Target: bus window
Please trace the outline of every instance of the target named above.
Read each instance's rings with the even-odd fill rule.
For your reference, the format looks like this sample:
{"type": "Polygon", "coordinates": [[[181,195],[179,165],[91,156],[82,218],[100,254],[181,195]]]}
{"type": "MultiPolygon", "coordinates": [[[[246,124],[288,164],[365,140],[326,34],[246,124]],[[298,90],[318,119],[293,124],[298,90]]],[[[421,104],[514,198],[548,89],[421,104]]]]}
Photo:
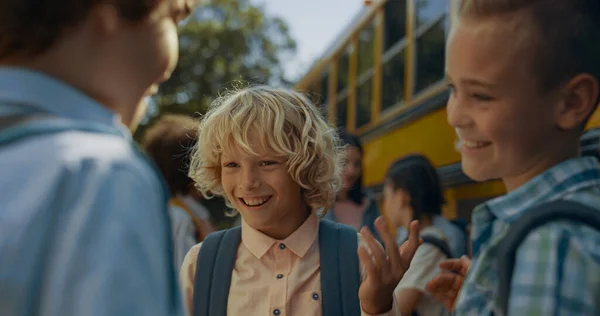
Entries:
{"type": "Polygon", "coordinates": [[[358,64],[357,73],[359,77],[366,71],[372,68],[374,63],[374,32],[375,28],[374,21],[370,21],[358,34],[358,64]]]}
{"type": "Polygon", "coordinates": [[[357,88],[356,105],[356,127],[359,128],[371,122],[371,107],[372,85],[372,74],[364,82],[360,83],[357,88]]]}
{"type": "Polygon", "coordinates": [[[345,97],[338,101],[336,111],[336,126],[343,128],[346,128],[347,124],[347,97],[345,97]]]}
{"type": "Polygon", "coordinates": [[[403,102],[404,98],[405,64],[405,49],[402,50],[382,65],[382,73],[383,71],[382,81],[381,108],[381,112],[403,102]]]}
{"type": "Polygon", "coordinates": [[[348,88],[350,54],[351,48],[352,47],[348,46],[338,60],[338,64],[337,79],[338,83],[337,88],[338,92],[348,88]]]}
{"type": "Polygon", "coordinates": [[[417,28],[418,28],[435,20],[441,15],[447,13],[449,9],[449,0],[417,0],[416,5],[416,24],[417,28]]]}
{"type": "Polygon", "coordinates": [[[447,14],[439,17],[438,22],[429,27],[421,34],[416,38],[416,73],[415,90],[419,92],[444,79],[445,65],[445,42],[447,31],[447,23],[448,19],[447,14]]]}
{"type": "Polygon", "coordinates": [[[384,50],[385,52],[406,36],[406,0],[389,0],[385,3],[384,8],[385,13],[384,16],[385,30],[384,35],[384,50]]]}

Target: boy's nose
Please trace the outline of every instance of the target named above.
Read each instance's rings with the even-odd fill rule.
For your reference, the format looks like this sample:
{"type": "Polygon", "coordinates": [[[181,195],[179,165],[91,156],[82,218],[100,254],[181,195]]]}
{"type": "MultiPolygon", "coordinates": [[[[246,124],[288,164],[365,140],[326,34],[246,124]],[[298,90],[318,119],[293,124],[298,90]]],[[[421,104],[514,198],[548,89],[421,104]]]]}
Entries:
{"type": "Polygon", "coordinates": [[[260,185],[260,179],[258,175],[255,171],[251,169],[247,169],[243,174],[240,180],[240,188],[246,191],[251,191],[259,187],[260,185]]]}
{"type": "Polygon", "coordinates": [[[446,106],[448,124],[455,128],[465,127],[470,124],[471,120],[467,113],[466,106],[462,104],[451,95],[446,106]]]}

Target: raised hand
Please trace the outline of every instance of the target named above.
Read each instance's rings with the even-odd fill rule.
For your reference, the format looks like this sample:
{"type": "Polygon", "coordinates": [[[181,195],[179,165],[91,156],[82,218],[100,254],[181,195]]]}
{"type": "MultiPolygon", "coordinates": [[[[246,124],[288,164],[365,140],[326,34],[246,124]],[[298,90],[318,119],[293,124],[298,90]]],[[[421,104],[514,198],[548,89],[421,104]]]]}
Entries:
{"type": "Polygon", "coordinates": [[[442,302],[449,311],[453,311],[459,293],[465,278],[469,270],[472,261],[466,256],[464,256],[459,259],[452,259],[441,262],[439,266],[443,271],[426,285],[427,291],[433,295],[438,301],[442,302]]]}
{"type": "Polygon", "coordinates": [[[366,278],[362,283],[359,290],[359,297],[363,310],[369,314],[380,314],[391,310],[393,303],[393,297],[394,291],[404,274],[408,270],[411,261],[420,244],[417,221],[413,221],[410,226],[409,235],[409,239],[403,243],[401,247],[397,247],[395,239],[380,216],[375,222],[376,228],[380,235],[387,250],[387,254],[381,246],[375,239],[370,231],[365,227],[360,232],[367,247],[359,247],[358,253],[361,265],[366,271],[366,278]]]}

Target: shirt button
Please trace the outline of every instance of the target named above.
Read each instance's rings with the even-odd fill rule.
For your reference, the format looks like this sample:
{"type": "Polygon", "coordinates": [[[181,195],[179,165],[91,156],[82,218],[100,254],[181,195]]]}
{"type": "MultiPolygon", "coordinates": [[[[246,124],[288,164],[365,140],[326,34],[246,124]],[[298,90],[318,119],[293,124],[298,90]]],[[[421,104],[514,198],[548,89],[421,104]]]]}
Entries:
{"type": "Polygon", "coordinates": [[[273,312],[274,316],[275,314],[276,316],[281,314],[281,313],[279,309],[275,309],[273,312]]]}
{"type": "Polygon", "coordinates": [[[316,293],[314,293],[312,297],[315,301],[319,299],[319,295],[316,293]]]}
{"type": "Polygon", "coordinates": [[[279,248],[283,250],[284,249],[286,248],[285,244],[281,243],[279,246],[279,248]]]}
{"type": "Polygon", "coordinates": [[[285,276],[282,274],[278,274],[277,277],[277,279],[281,279],[285,276]]]}

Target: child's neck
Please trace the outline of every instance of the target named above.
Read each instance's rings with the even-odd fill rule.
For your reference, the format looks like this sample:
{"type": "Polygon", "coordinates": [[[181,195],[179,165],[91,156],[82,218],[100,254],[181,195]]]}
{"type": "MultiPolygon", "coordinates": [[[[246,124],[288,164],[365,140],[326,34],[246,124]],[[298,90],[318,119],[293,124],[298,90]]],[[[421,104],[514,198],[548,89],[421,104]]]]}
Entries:
{"type": "Polygon", "coordinates": [[[289,215],[283,219],[275,226],[265,230],[259,230],[264,234],[274,239],[279,240],[284,240],[294,233],[308,218],[311,214],[311,210],[310,207],[306,206],[305,212],[289,212],[289,215]]]}
{"type": "Polygon", "coordinates": [[[348,190],[344,189],[340,190],[337,197],[337,201],[339,202],[348,200],[348,190]]]}
{"type": "Polygon", "coordinates": [[[578,143],[574,143],[572,146],[565,148],[564,146],[559,150],[555,150],[555,154],[549,154],[545,155],[544,159],[540,159],[537,163],[524,172],[512,177],[506,177],[502,178],[504,184],[507,192],[511,192],[515,190],[537,176],[543,173],[549,169],[567,160],[578,157],[580,149],[578,143]]]}

